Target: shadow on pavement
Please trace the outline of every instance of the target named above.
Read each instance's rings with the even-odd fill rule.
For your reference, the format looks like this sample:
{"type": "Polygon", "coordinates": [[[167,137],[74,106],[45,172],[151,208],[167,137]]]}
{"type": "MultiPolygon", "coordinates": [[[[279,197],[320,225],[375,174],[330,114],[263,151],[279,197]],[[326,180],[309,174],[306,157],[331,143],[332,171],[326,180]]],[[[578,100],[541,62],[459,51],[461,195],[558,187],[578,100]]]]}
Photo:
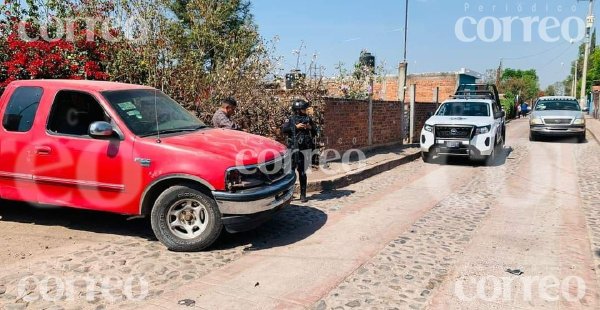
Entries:
{"type": "Polygon", "coordinates": [[[224,232],[211,250],[220,250],[247,245],[244,251],[256,251],[285,246],[291,245],[310,237],[326,224],[328,218],[327,214],[318,209],[306,206],[291,205],[280,212],[271,220],[254,230],[242,233],[235,234],[231,234],[224,232]]]}
{"type": "Polygon", "coordinates": [[[536,141],[530,142],[533,143],[537,143],[535,142],[542,143],[563,144],[585,144],[589,143],[589,138],[582,142],[578,141],[577,137],[546,137],[542,136],[540,137],[536,137],[536,141]]]}
{"type": "MultiPolygon", "coordinates": [[[[148,219],[141,218],[130,220],[125,216],[117,214],[68,208],[39,206],[20,202],[0,201],[0,222],[9,222],[47,226],[60,226],[72,230],[122,236],[128,236],[139,237],[149,241],[157,241],[152,230],[148,219]]],[[[224,232],[214,245],[210,247],[207,251],[228,249],[239,246],[247,246],[246,250],[257,250],[290,245],[306,238],[313,234],[327,222],[327,214],[317,209],[306,206],[297,206],[291,205],[275,215],[273,219],[252,231],[235,234],[229,234],[224,232]]],[[[25,234],[27,228],[23,227],[25,234]]]]}
{"type": "Polygon", "coordinates": [[[41,206],[21,202],[5,201],[0,201],[0,211],[1,221],[47,226],[60,226],[74,230],[116,235],[140,237],[149,240],[156,240],[153,233],[148,220],[144,219],[139,219],[127,220],[128,217],[122,215],[103,212],[48,206],[41,206]]]}
{"type": "Polygon", "coordinates": [[[352,190],[330,190],[328,191],[324,191],[311,195],[307,196],[311,199],[309,200],[324,201],[333,199],[337,199],[345,197],[350,196],[356,192],[352,190]]]}
{"type": "Polygon", "coordinates": [[[489,164],[482,160],[471,160],[466,157],[452,156],[439,156],[432,159],[431,164],[445,165],[454,166],[461,166],[482,167],[487,166],[492,167],[496,167],[504,165],[513,151],[513,148],[509,146],[504,146],[496,155],[495,160],[489,164]]]}

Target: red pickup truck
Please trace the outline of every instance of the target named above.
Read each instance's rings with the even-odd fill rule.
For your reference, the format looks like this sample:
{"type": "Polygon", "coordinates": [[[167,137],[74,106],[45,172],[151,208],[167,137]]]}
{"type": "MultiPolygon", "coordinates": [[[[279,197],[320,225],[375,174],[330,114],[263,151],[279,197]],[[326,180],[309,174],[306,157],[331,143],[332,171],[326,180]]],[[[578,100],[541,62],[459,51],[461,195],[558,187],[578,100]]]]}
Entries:
{"type": "Polygon", "coordinates": [[[62,206],[110,212],[136,216],[149,216],[155,236],[169,249],[175,251],[199,251],[213,244],[223,229],[233,233],[249,230],[268,220],[292,199],[296,177],[290,167],[289,153],[283,145],[266,138],[237,131],[209,128],[176,102],[158,90],[144,86],[109,82],[65,80],[27,80],[10,83],[0,98],[0,112],[2,119],[0,130],[0,198],[44,205],[62,206]]]}

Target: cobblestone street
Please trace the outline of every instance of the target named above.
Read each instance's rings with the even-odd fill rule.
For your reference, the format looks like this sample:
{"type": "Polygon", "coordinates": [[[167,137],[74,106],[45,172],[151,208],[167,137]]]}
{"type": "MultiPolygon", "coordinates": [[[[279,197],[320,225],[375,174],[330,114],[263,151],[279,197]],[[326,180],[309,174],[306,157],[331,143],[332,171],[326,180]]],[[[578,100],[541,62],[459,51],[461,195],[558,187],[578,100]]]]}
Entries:
{"type": "MultiPolygon", "coordinates": [[[[1,258],[0,277],[0,304],[5,309],[188,309],[261,309],[278,308],[345,309],[444,309],[559,308],[600,309],[600,144],[589,134],[587,143],[579,144],[571,140],[531,142],[527,139],[528,125],[526,120],[516,120],[508,126],[508,142],[494,165],[485,167],[460,160],[427,164],[417,160],[342,189],[313,195],[307,204],[294,203],[265,225],[249,233],[235,235],[223,234],[212,249],[199,253],[170,253],[154,238],[146,220],[74,210],[42,209],[15,203],[3,203],[0,207],[1,258]],[[561,281],[573,276],[584,281],[582,297],[548,300],[536,293],[527,298],[517,280],[535,276],[540,277],[555,276],[561,281]],[[92,295],[85,279],[128,278],[144,279],[150,293],[141,301],[131,301],[121,297],[109,301],[104,298],[102,283],[93,283],[92,295]],[[73,280],[74,298],[66,298],[63,287],[54,280],[40,293],[40,286],[31,284],[49,277],[73,280]],[[512,280],[494,300],[493,287],[482,288],[483,298],[474,283],[485,278],[488,286],[495,283],[491,278],[512,280]],[[37,298],[41,293],[63,297],[54,302],[37,298]],[[513,288],[513,294],[505,299],[506,288],[513,288]]],[[[576,296],[581,288],[574,279],[565,285],[570,296],[576,296]]],[[[133,294],[143,291],[140,281],[133,284],[133,294]]],[[[124,296],[125,292],[113,289],[113,296],[124,296]]]]}

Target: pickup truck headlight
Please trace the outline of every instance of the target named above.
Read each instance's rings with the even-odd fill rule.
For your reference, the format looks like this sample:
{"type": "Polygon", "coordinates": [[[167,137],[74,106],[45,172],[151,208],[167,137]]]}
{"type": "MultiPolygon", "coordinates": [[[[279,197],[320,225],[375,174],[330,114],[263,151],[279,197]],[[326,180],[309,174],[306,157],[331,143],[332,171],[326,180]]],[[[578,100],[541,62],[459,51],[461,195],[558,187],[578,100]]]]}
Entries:
{"type": "Polygon", "coordinates": [[[578,118],[574,120],[573,124],[576,125],[585,125],[586,123],[585,119],[583,118],[578,118]]]}
{"type": "Polygon", "coordinates": [[[530,121],[530,125],[543,125],[543,122],[541,118],[531,118],[530,121]]]}
{"type": "Polygon", "coordinates": [[[481,134],[485,134],[489,133],[491,129],[491,125],[487,125],[489,126],[477,127],[476,130],[475,134],[477,135],[481,134]]]}
{"type": "Polygon", "coordinates": [[[254,167],[244,167],[240,168],[231,168],[227,170],[225,183],[227,191],[233,192],[237,190],[247,189],[257,187],[265,183],[265,181],[262,176],[258,168],[254,167]]]}
{"type": "Polygon", "coordinates": [[[429,132],[433,132],[433,126],[426,124],[424,126],[424,130],[429,132]]]}

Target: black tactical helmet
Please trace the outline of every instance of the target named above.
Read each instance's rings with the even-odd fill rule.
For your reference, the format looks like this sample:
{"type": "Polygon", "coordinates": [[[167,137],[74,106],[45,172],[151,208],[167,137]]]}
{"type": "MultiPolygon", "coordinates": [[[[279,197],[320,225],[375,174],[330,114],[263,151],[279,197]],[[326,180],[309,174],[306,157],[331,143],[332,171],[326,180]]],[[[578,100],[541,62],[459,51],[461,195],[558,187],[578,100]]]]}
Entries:
{"type": "Polygon", "coordinates": [[[309,103],[307,101],[299,99],[292,101],[292,108],[294,111],[298,111],[303,109],[307,109],[309,107],[309,103]]]}

